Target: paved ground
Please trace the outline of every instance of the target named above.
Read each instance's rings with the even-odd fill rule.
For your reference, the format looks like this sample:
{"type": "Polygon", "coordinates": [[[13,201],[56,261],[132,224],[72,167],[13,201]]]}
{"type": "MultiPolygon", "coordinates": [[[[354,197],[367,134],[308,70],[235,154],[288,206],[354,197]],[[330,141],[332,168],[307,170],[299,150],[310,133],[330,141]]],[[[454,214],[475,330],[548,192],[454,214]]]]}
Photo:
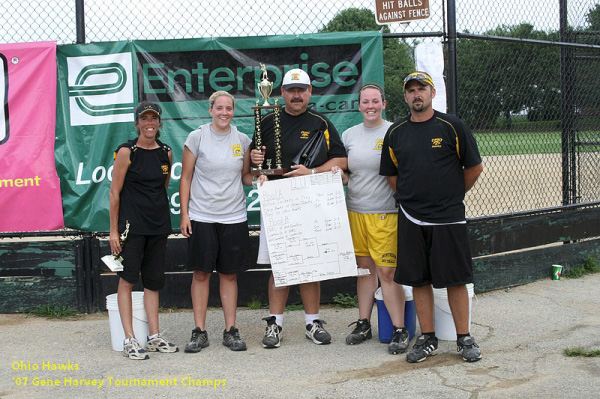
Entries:
{"type": "MultiPolygon", "coordinates": [[[[260,344],[264,326],[260,319],[267,313],[263,310],[240,310],[238,324],[250,348],[246,352],[234,353],[221,345],[222,317],[220,309],[210,311],[208,329],[212,345],[197,354],[153,354],[150,360],[139,362],[130,361],[111,349],[107,314],[87,316],[75,321],[53,321],[20,315],[0,315],[0,326],[4,347],[0,368],[0,397],[55,398],[70,397],[191,397],[370,398],[374,397],[497,398],[597,398],[600,391],[600,358],[570,358],[563,355],[563,348],[580,346],[589,349],[600,349],[600,274],[580,279],[555,281],[547,280],[520,287],[480,295],[473,300],[472,330],[480,342],[484,355],[483,361],[467,365],[457,356],[453,342],[442,341],[440,354],[417,365],[407,364],[403,355],[393,356],[387,354],[385,345],[374,339],[357,346],[349,347],[344,344],[348,324],[357,317],[356,309],[326,308],[322,313],[335,342],[327,346],[316,346],[303,336],[303,313],[295,310],[287,315],[281,349],[265,350],[260,344]],[[126,384],[152,383],[156,380],[171,386],[131,386],[126,384]],[[84,385],[102,381],[102,387],[84,385]],[[197,386],[207,382],[221,386],[197,386]],[[60,370],[65,364],[73,369],[60,370]]],[[[184,346],[193,327],[191,311],[161,314],[161,322],[167,336],[184,346]]]]}

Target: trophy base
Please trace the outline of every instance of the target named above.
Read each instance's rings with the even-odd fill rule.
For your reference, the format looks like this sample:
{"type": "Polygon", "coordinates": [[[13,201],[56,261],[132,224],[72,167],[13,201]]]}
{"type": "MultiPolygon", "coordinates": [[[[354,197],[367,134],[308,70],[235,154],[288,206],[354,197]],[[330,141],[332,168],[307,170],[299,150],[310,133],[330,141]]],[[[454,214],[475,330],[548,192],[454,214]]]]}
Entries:
{"type": "Polygon", "coordinates": [[[251,171],[251,175],[255,176],[264,175],[282,175],[288,172],[288,169],[286,168],[266,169],[262,169],[254,168],[251,171]]]}

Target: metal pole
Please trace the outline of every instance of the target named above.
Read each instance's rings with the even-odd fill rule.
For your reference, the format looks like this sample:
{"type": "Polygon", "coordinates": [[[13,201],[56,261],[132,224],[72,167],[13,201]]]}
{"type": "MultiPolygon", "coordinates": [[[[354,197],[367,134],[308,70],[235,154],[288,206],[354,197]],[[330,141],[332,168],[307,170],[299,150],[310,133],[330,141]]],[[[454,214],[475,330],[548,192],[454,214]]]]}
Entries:
{"type": "MultiPolygon", "coordinates": [[[[562,167],[562,201],[564,205],[575,203],[575,187],[572,182],[575,176],[575,170],[574,155],[571,150],[573,142],[573,119],[574,89],[573,85],[574,81],[573,59],[572,55],[573,49],[565,47],[561,47],[560,59],[561,73],[561,145],[562,167]]],[[[570,41],[567,19],[567,0],[559,0],[559,6],[560,24],[559,33],[561,42],[566,42],[570,41]]]]}
{"type": "Polygon", "coordinates": [[[76,43],[80,44],[85,43],[85,25],[84,4],[84,0],[75,0],[76,22],[76,43]]]}
{"type": "Polygon", "coordinates": [[[456,41],[457,37],[456,26],[456,5],[455,0],[447,0],[447,24],[448,28],[447,43],[447,91],[448,113],[456,115],[458,110],[457,85],[457,73],[456,50],[456,41]]]}

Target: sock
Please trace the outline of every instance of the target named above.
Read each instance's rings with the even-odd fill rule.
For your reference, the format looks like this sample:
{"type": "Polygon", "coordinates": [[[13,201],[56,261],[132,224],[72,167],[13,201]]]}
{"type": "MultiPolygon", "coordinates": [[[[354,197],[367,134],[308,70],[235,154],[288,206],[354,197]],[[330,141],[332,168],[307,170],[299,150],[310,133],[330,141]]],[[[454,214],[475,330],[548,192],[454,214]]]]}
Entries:
{"type": "Polygon", "coordinates": [[[308,324],[312,324],[314,320],[319,319],[319,314],[309,314],[305,313],[305,324],[310,325],[308,324]]]}
{"type": "Polygon", "coordinates": [[[284,314],[270,314],[270,316],[274,316],[276,319],[276,324],[281,327],[283,326],[284,314]]]}
{"type": "Polygon", "coordinates": [[[457,340],[458,340],[463,337],[470,336],[470,333],[466,333],[468,334],[457,334],[457,340]]]}
{"type": "Polygon", "coordinates": [[[431,332],[423,332],[422,335],[427,335],[432,338],[436,338],[435,333],[435,331],[431,332]]]}

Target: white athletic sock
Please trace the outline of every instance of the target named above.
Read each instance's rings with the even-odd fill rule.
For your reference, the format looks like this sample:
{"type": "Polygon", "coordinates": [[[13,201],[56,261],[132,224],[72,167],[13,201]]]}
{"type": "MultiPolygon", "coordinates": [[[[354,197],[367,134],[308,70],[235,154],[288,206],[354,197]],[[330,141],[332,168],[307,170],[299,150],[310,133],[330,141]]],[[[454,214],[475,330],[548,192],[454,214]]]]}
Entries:
{"type": "Polygon", "coordinates": [[[305,313],[305,324],[312,324],[314,320],[319,319],[319,314],[309,314],[305,313]]]}
{"type": "Polygon", "coordinates": [[[276,319],[276,324],[281,327],[283,326],[284,314],[270,314],[270,316],[274,316],[276,319]]]}

